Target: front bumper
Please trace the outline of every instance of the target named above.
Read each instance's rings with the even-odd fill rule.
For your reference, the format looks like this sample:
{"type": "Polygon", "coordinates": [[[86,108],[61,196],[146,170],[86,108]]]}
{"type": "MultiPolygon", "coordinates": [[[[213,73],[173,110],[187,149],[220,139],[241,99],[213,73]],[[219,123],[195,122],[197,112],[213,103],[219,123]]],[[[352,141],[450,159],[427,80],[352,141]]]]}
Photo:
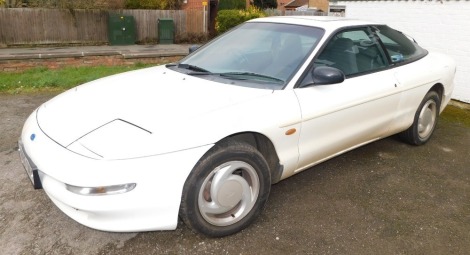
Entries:
{"type": "Polygon", "coordinates": [[[83,225],[100,230],[122,232],[134,231],[171,230],[176,229],[182,189],[186,179],[195,164],[213,145],[208,145],[187,150],[148,157],[122,160],[96,160],[79,155],[58,144],[42,132],[36,121],[36,112],[34,112],[25,123],[21,137],[24,152],[33,164],[37,166],[40,182],[44,190],[58,208],[70,217],[83,225]],[[132,191],[122,194],[91,196],[76,194],[66,189],[66,184],[83,187],[92,187],[116,185],[135,182],[136,186],[132,191]]]}

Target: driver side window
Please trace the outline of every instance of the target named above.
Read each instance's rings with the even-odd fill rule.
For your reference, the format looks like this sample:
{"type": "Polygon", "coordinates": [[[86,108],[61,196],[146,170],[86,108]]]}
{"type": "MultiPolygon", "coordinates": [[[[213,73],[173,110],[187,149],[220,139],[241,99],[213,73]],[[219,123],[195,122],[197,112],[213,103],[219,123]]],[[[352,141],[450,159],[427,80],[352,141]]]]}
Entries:
{"type": "Polygon", "coordinates": [[[361,29],[350,30],[341,32],[332,37],[322,52],[315,61],[315,66],[330,66],[340,69],[347,76],[378,70],[387,66],[387,61],[378,42],[372,34],[368,32],[366,28],[359,28],[361,29]]]}

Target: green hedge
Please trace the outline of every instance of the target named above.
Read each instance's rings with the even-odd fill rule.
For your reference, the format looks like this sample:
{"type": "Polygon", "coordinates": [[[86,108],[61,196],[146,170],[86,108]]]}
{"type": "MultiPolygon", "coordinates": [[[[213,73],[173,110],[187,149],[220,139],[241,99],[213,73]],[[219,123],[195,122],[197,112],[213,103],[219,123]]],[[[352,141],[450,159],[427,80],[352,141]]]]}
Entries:
{"type": "Polygon", "coordinates": [[[253,0],[253,4],[257,7],[261,9],[276,9],[277,7],[277,0],[253,0]]]}
{"type": "Polygon", "coordinates": [[[247,8],[246,7],[246,1],[244,0],[220,0],[219,3],[218,8],[219,12],[221,10],[230,10],[235,9],[239,10],[247,8]]]}
{"type": "Polygon", "coordinates": [[[234,27],[244,22],[252,19],[261,17],[265,17],[266,15],[262,10],[252,7],[248,8],[250,9],[244,10],[222,10],[218,11],[218,14],[216,20],[216,29],[218,34],[221,34],[234,27]]]}
{"type": "Polygon", "coordinates": [[[125,0],[125,7],[128,9],[154,9],[159,10],[157,9],[166,10],[174,10],[179,9],[181,5],[181,1],[177,0],[125,0]]]}

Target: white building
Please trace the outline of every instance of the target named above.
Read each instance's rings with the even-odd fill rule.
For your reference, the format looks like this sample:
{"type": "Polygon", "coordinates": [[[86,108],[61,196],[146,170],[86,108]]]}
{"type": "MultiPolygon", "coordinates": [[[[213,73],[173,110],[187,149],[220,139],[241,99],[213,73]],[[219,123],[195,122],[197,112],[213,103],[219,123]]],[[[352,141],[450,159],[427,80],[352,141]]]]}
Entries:
{"type": "Polygon", "coordinates": [[[330,8],[336,6],[340,6],[345,8],[345,16],[349,18],[354,18],[374,21],[384,23],[392,27],[412,36],[420,45],[429,50],[441,52],[453,57],[457,64],[457,71],[455,79],[455,87],[453,95],[453,99],[465,102],[470,104],[470,1],[466,0],[398,0],[390,0],[386,1],[382,0],[369,1],[353,0],[339,0],[337,1],[330,1],[330,8]]]}

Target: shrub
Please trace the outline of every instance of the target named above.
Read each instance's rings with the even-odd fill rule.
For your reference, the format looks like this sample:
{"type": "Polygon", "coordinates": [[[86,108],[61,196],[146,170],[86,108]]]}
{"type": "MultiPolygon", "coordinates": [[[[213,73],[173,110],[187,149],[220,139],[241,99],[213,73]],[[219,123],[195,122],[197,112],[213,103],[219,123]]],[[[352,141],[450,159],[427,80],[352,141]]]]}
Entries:
{"type": "Polygon", "coordinates": [[[261,17],[265,17],[267,15],[263,11],[255,7],[251,7],[246,10],[219,10],[216,20],[216,29],[218,34],[221,34],[234,27],[244,22],[252,19],[261,17]]]}
{"type": "Polygon", "coordinates": [[[125,7],[129,9],[178,9],[180,6],[180,1],[178,0],[126,0],[125,3],[125,7]]]}
{"type": "Polygon", "coordinates": [[[209,35],[206,33],[200,33],[188,32],[183,34],[175,36],[175,43],[182,43],[197,44],[201,44],[206,43],[209,39],[209,35]]]}
{"type": "Polygon", "coordinates": [[[255,6],[261,9],[268,9],[268,8],[272,9],[276,9],[277,7],[277,0],[254,0],[253,3],[255,6]]]}
{"type": "Polygon", "coordinates": [[[236,9],[238,10],[247,8],[246,7],[246,1],[244,0],[221,0],[220,2],[219,0],[218,10],[225,10],[236,9]]]}

